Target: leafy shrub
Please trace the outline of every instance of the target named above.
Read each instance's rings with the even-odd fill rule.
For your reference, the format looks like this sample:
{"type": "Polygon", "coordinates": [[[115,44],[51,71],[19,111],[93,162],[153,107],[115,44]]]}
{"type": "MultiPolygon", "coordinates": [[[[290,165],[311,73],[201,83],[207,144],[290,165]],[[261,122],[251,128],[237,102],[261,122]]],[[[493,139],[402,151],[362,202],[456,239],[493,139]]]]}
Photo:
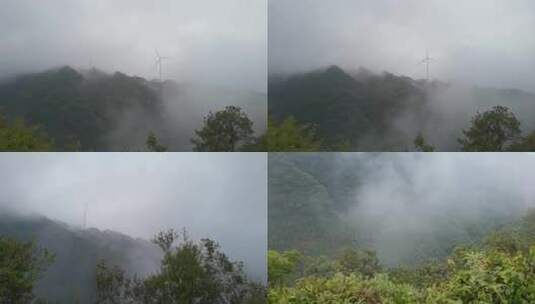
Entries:
{"type": "Polygon", "coordinates": [[[371,279],[365,279],[358,275],[354,274],[344,275],[346,274],[338,273],[333,276],[328,278],[314,277],[308,277],[298,281],[297,285],[294,288],[282,287],[270,289],[268,297],[269,303],[276,303],[287,304],[285,303],[300,304],[349,303],[392,303],[399,304],[418,303],[420,296],[417,290],[410,286],[405,284],[398,284],[393,282],[385,275],[378,275],[371,279]]]}

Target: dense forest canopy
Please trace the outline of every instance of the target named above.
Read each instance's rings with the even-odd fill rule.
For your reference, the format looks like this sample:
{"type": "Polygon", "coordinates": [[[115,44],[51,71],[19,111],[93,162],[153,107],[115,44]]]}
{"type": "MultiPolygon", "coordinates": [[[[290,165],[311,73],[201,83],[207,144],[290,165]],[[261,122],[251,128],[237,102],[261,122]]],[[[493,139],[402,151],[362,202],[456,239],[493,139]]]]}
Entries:
{"type": "MultiPolygon", "coordinates": [[[[265,97],[261,94],[197,85],[189,85],[179,84],[173,81],[149,81],[139,77],[126,75],[119,72],[108,74],[97,69],[79,70],[66,66],[62,68],[49,70],[41,73],[27,74],[0,82],[0,113],[8,122],[22,119],[26,124],[38,127],[40,131],[50,137],[56,150],[113,151],[129,150],[134,151],[145,150],[145,141],[149,135],[153,134],[172,151],[192,150],[190,139],[195,135],[194,129],[202,127],[203,119],[210,111],[220,111],[226,106],[234,106],[242,108],[252,121],[252,131],[263,132],[266,124],[265,111],[265,97]]],[[[7,147],[2,150],[18,150],[7,147]]]]}
{"type": "Polygon", "coordinates": [[[129,274],[136,274],[144,276],[156,270],[158,263],[162,256],[157,247],[146,241],[139,239],[135,239],[123,234],[111,231],[101,231],[97,229],[77,229],[63,223],[37,216],[29,217],[3,212],[0,216],[0,237],[9,238],[22,242],[35,241],[36,245],[49,251],[55,255],[55,262],[51,263],[35,286],[34,293],[39,297],[52,302],[69,303],[77,301],[81,303],[90,303],[95,300],[95,284],[96,266],[99,260],[105,260],[110,264],[119,266],[128,271],[129,274]]]}
{"type": "Polygon", "coordinates": [[[501,155],[493,154],[416,154],[278,153],[269,155],[269,235],[268,271],[270,288],[269,297],[270,303],[411,303],[444,303],[482,301],[493,303],[529,303],[535,298],[534,239],[535,194],[530,181],[534,178],[531,168],[535,163],[535,158],[532,154],[501,155]]]}
{"type": "Polygon", "coordinates": [[[417,263],[432,257],[447,255],[452,247],[461,243],[469,244],[477,241],[490,231],[515,220],[534,204],[533,198],[535,194],[528,184],[533,175],[528,168],[535,162],[535,157],[529,154],[507,155],[498,163],[496,154],[474,155],[469,154],[435,155],[410,154],[296,153],[274,153],[269,155],[269,201],[268,208],[269,224],[269,247],[280,251],[297,249],[307,254],[328,255],[336,254],[337,248],[354,245],[376,250],[382,262],[389,265],[417,263]]]}
{"type": "Polygon", "coordinates": [[[315,126],[318,138],[323,139],[327,150],[341,150],[336,146],[345,141],[350,150],[363,151],[400,151],[415,150],[413,142],[419,133],[439,151],[459,151],[462,147],[457,140],[463,135],[462,130],[469,128],[473,117],[479,112],[489,111],[498,106],[507,107],[518,118],[521,131],[519,135],[529,135],[535,128],[533,118],[535,114],[535,94],[520,90],[477,87],[433,81],[417,80],[388,73],[377,74],[362,68],[355,71],[345,71],[337,65],[304,73],[284,75],[273,74],[269,79],[269,113],[274,120],[279,123],[292,116],[299,124],[315,126]]]}
{"type": "Polygon", "coordinates": [[[33,298],[48,303],[120,303],[212,303],[263,303],[265,299],[262,283],[247,279],[242,263],[230,260],[215,241],[205,238],[199,242],[191,240],[185,231],[180,235],[172,230],[160,232],[152,242],[140,239],[135,239],[120,233],[95,229],[76,229],[65,224],[56,222],[43,217],[23,217],[12,214],[1,214],[0,221],[0,275],[2,283],[0,289],[0,299],[9,303],[32,303],[33,298]],[[14,267],[15,260],[24,259],[19,262],[25,267],[14,267]],[[23,282],[15,278],[28,280],[23,282]],[[166,288],[174,286],[172,291],[166,288]],[[19,253],[12,253],[15,249],[19,253]]]}

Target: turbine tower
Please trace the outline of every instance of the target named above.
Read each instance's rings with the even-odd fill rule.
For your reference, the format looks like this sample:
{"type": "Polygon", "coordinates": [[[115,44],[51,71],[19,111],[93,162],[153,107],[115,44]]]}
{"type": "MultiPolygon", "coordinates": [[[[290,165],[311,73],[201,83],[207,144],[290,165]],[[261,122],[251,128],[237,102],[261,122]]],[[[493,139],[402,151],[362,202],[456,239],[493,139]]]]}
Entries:
{"type": "Polygon", "coordinates": [[[159,74],[159,79],[161,83],[162,81],[162,62],[165,60],[171,59],[171,57],[164,57],[160,56],[160,55],[157,49],[155,49],[156,57],[156,64],[158,68],[159,74]]]}
{"type": "Polygon", "coordinates": [[[430,62],[435,59],[429,57],[429,53],[427,49],[426,51],[426,55],[424,59],[418,64],[425,64],[426,66],[426,80],[429,81],[429,70],[430,62]]]}

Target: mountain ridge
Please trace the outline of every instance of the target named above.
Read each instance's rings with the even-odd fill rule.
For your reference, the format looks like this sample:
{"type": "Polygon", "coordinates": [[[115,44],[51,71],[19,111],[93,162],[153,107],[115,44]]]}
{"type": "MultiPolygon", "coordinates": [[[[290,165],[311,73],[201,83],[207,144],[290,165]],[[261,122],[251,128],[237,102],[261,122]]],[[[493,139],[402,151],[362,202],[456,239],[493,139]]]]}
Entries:
{"type": "Polygon", "coordinates": [[[93,303],[95,292],[95,271],[97,262],[104,259],[108,264],[120,266],[132,275],[144,276],[157,270],[162,254],[157,246],[148,241],[136,238],[111,230],[101,230],[94,228],[84,229],[73,227],[65,223],[52,220],[46,217],[37,215],[23,216],[8,212],[0,214],[0,236],[13,238],[22,241],[35,241],[39,246],[48,250],[56,256],[55,260],[38,283],[35,291],[38,296],[45,299],[62,303],[70,303],[78,301],[82,303],[93,303]]]}
{"type": "Polygon", "coordinates": [[[192,147],[190,139],[195,135],[194,130],[202,127],[203,119],[210,111],[215,112],[231,105],[241,107],[248,115],[254,123],[253,128],[260,135],[267,127],[266,112],[266,94],[215,87],[199,84],[178,83],[172,80],[148,80],[138,76],[130,76],[120,72],[108,73],[98,69],[78,70],[68,66],[38,72],[20,75],[5,79],[0,84],[0,114],[10,121],[21,118],[30,125],[38,125],[43,132],[53,139],[57,150],[67,150],[71,146],[78,146],[81,151],[103,151],[145,150],[145,143],[150,132],[155,133],[159,140],[171,151],[190,151],[192,147]]]}
{"type": "Polygon", "coordinates": [[[327,145],[336,144],[341,139],[349,142],[352,150],[363,151],[405,151],[413,149],[413,140],[421,131],[441,151],[454,151],[458,149],[457,139],[461,134],[461,130],[469,125],[471,117],[479,111],[490,110],[493,106],[502,105],[510,107],[528,131],[535,128],[535,94],[517,89],[505,89],[465,86],[438,81],[429,82],[387,72],[375,73],[363,68],[353,71],[345,71],[336,65],[307,72],[283,75],[270,75],[268,102],[270,116],[277,122],[292,116],[302,123],[315,126],[319,136],[325,140],[327,145]]]}

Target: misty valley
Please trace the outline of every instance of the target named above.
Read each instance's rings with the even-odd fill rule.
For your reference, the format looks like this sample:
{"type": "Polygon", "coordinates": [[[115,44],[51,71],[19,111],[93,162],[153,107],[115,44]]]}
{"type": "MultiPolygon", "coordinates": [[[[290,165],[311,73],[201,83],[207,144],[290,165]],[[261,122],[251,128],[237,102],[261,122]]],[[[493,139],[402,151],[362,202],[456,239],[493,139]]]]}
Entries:
{"type": "Polygon", "coordinates": [[[117,72],[109,74],[94,68],[81,70],[67,66],[60,68],[3,79],[0,83],[0,151],[189,151],[193,150],[210,151],[236,151],[248,144],[250,150],[255,137],[266,131],[266,94],[219,87],[214,85],[180,84],[171,80],[150,80],[117,72]]]}
{"type": "Polygon", "coordinates": [[[268,256],[269,303],[532,303],[535,299],[535,195],[532,185],[535,156],[524,154],[501,156],[494,154],[479,155],[475,154],[360,153],[274,153],[269,155],[268,256]]]}
{"type": "Polygon", "coordinates": [[[262,283],[248,280],[241,263],[230,260],[214,240],[204,239],[198,242],[190,239],[185,230],[182,234],[172,230],[159,232],[152,241],[136,239],[117,232],[77,228],[39,216],[23,216],[12,214],[1,214],[0,222],[0,303],[262,303],[266,302],[262,283]]]}
{"type": "Polygon", "coordinates": [[[416,80],[406,76],[398,76],[387,72],[375,73],[363,68],[345,71],[336,65],[303,73],[272,74],[269,78],[269,101],[270,129],[273,134],[270,151],[440,151],[535,151],[535,94],[517,89],[502,89],[465,85],[461,83],[449,83],[438,81],[416,80]]]}

